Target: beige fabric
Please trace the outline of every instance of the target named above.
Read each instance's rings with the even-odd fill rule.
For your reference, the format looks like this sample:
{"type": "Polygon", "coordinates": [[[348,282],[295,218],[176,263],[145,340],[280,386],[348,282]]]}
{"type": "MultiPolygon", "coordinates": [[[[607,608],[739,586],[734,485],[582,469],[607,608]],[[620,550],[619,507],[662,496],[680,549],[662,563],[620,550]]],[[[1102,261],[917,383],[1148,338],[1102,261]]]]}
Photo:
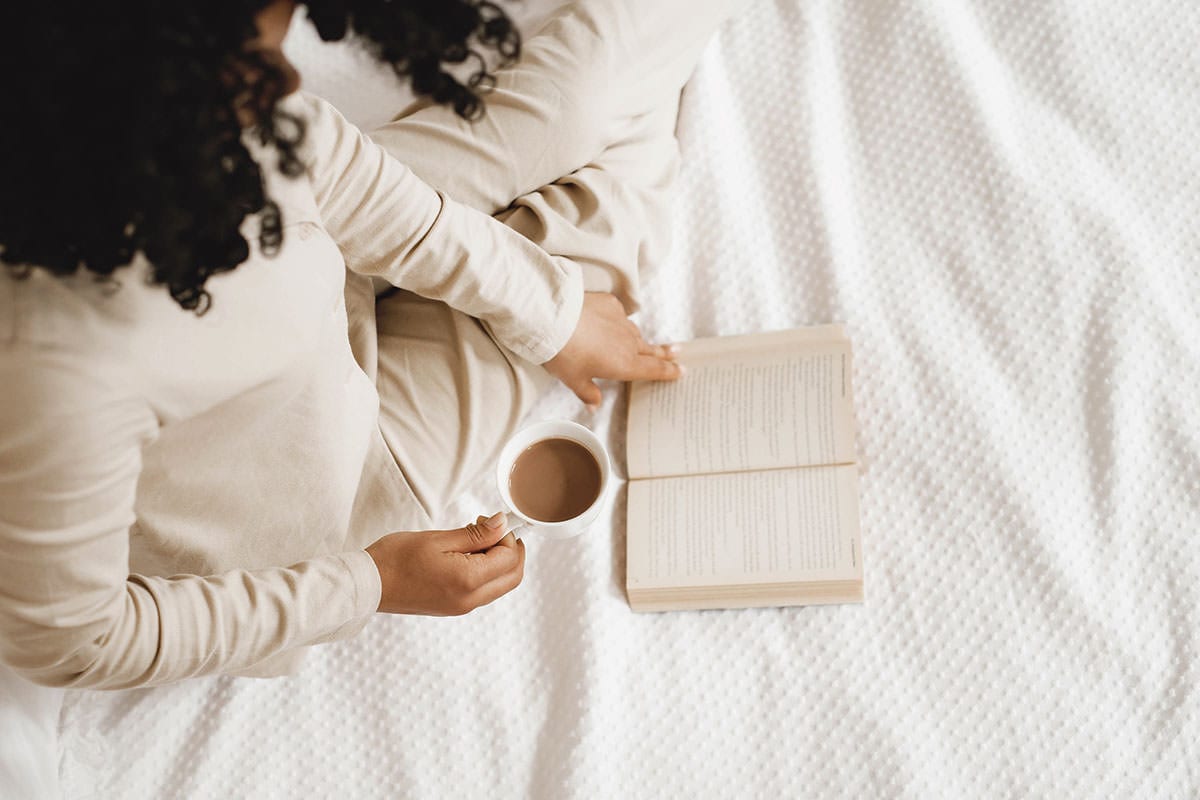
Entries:
{"type": "Polygon", "coordinates": [[[213,310],[201,317],[181,311],[161,288],[144,285],[144,262],[120,270],[116,292],[84,275],[62,280],[38,271],[25,281],[0,280],[0,551],[0,658],[39,684],[113,688],[156,684],[216,672],[271,674],[286,669],[302,646],[350,635],[364,625],[379,601],[379,575],[361,547],[391,529],[421,527],[487,459],[547,379],[534,364],[556,353],[573,330],[582,298],[580,262],[593,286],[612,286],[636,302],[636,269],[664,247],[652,236],[675,165],[670,132],[675,96],[726,2],[688,4],[687,24],[667,8],[613,0],[577,6],[551,21],[520,64],[504,76],[486,125],[471,129],[440,109],[422,109],[376,135],[417,174],[352,128],[326,103],[300,95],[286,101],[308,120],[307,178],[268,178],[287,225],[283,251],[272,259],[253,252],[250,261],[209,281],[213,310]],[[371,277],[405,288],[378,300],[377,338],[371,277]]]}
{"type": "MultiPolygon", "coordinates": [[[[376,310],[381,431],[423,509],[432,516],[451,503],[462,489],[495,459],[505,439],[516,429],[534,401],[552,381],[545,370],[511,354],[491,336],[485,324],[438,301],[431,301],[406,291],[395,291],[379,298],[376,310]]],[[[497,217],[554,253],[567,254],[581,264],[588,289],[618,290],[631,306],[635,303],[639,267],[649,266],[666,245],[668,189],[675,172],[674,105],[665,112],[632,120],[624,143],[569,177],[524,196],[497,217]],[[634,174],[622,175],[625,164],[618,160],[637,147],[656,156],[634,174]]],[[[435,161],[421,157],[414,169],[423,169],[452,195],[459,179],[435,161]]],[[[403,143],[409,152],[423,152],[416,142],[403,143]]],[[[403,128],[394,125],[390,130],[394,143],[403,128]]]]}
{"type": "MultiPolygon", "coordinates": [[[[488,212],[547,251],[580,264],[588,290],[616,292],[631,313],[639,306],[639,274],[664,258],[669,246],[669,200],[679,161],[674,131],[681,89],[714,28],[745,0],[688,3],[686,13],[674,2],[642,3],[617,1],[568,4],[527,41],[520,64],[502,73],[482,122],[466,123],[447,108],[422,101],[370,136],[427,181],[457,200],[488,212]]],[[[410,292],[393,290],[379,299],[376,310],[377,341],[367,335],[354,340],[356,350],[377,355],[378,378],[381,431],[422,508],[433,517],[490,464],[550,379],[545,371],[513,355],[488,334],[488,326],[440,302],[432,302],[410,292]]],[[[362,285],[352,291],[362,300],[370,290],[362,285]]],[[[358,315],[371,313],[359,304],[358,315]]]]}

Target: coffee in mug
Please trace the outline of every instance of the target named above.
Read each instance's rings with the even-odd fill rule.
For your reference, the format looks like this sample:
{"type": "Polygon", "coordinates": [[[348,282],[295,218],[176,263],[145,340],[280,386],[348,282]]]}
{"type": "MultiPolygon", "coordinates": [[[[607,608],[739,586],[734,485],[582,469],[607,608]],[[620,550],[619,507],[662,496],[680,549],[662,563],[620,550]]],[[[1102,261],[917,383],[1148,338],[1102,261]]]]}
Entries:
{"type": "Polygon", "coordinates": [[[603,442],[590,430],[576,422],[565,420],[547,420],[529,425],[511,436],[501,449],[495,468],[496,486],[505,509],[510,515],[510,529],[516,536],[550,540],[560,540],[580,535],[592,526],[604,511],[613,481],[611,461],[603,442]]]}
{"type": "Polygon", "coordinates": [[[513,462],[508,478],[509,494],[516,509],[531,519],[547,523],[558,523],[578,517],[590,508],[600,494],[602,483],[601,467],[588,448],[573,439],[562,437],[552,437],[535,441],[524,449],[513,462]]]}

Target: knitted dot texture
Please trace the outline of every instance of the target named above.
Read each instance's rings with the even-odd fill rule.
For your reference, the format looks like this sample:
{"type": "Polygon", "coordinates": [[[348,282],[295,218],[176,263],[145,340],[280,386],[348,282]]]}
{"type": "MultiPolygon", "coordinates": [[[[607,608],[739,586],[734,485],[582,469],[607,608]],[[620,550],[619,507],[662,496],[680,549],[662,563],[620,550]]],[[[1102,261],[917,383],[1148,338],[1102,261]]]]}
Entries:
{"type": "MultiPolygon", "coordinates": [[[[512,594],[463,618],[377,617],[357,639],[314,649],[298,677],[282,680],[211,678],[153,690],[70,694],[62,717],[68,797],[629,798],[1192,798],[1200,796],[1200,258],[1200,5],[1174,0],[959,0],[759,0],[720,31],[684,94],[679,129],[683,156],[669,259],[646,276],[642,327],[652,339],[676,340],[840,321],[854,343],[866,598],[864,605],[633,615],[624,599],[624,490],[591,533],[574,541],[529,542],[525,583],[512,594]]],[[[363,71],[344,48],[319,48],[310,37],[290,43],[307,79],[361,122],[378,122],[378,99],[401,96],[387,75],[363,71]]],[[[534,415],[578,418],[608,440],[623,474],[624,395],[611,385],[601,411],[589,417],[562,388],[549,394],[534,415]]],[[[458,524],[499,502],[486,477],[444,522],[458,524]]]]}

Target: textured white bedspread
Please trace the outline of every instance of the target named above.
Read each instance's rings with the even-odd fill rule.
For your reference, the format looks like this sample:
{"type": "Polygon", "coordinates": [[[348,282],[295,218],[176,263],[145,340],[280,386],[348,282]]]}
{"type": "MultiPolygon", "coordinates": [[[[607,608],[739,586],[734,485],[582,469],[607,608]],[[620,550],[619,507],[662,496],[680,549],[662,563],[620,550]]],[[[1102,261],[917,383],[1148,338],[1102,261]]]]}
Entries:
{"type": "MultiPolygon", "coordinates": [[[[856,606],[632,615],[624,599],[624,493],[606,523],[582,540],[530,544],[525,583],[512,595],[463,619],[377,618],[357,640],[318,649],[298,678],[280,681],[210,679],[158,690],[69,695],[62,719],[68,797],[622,798],[835,797],[1197,797],[1200,789],[1200,5],[1175,0],[764,0],[722,30],[685,95],[680,125],[684,162],[671,262],[649,278],[644,328],[664,341],[841,320],[855,342],[866,603],[856,606]]],[[[292,42],[310,84],[368,124],[394,110],[378,74],[301,36],[292,42]]],[[[623,463],[623,395],[614,389],[592,424],[623,463]]],[[[539,416],[577,415],[564,389],[546,399],[539,416]]],[[[461,518],[497,503],[485,478],[461,518]]]]}

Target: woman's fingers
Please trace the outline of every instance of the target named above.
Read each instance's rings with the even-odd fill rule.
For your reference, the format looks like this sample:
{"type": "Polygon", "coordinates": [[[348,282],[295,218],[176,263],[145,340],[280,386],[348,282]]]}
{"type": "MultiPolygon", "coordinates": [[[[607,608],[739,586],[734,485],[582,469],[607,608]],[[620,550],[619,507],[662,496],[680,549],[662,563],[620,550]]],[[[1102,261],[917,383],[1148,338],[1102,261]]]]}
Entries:
{"type": "Polygon", "coordinates": [[[675,380],[681,377],[685,371],[684,367],[673,360],[663,358],[652,355],[637,355],[631,369],[631,374],[628,380],[675,380]]]}
{"type": "Polygon", "coordinates": [[[673,380],[681,376],[684,370],[675,363],[679,350],[678,345],[654,344],[645,341],[637,325],[630,320],[625,320],[636,342],[636,354],[631,367],[626,374],[613,376],[623,380],[673,380]]]}
{"type": "Polygon", "coordinates": [[[679,350],[678,345],[672,344],[668,345],[654,344],[647,342],[644,338],[639,327],[631,320],[625,318],[625,325],[637,344],[637,350],[639,354],[670,360],[674,360],[679,350]]]}
{"type": "Polygon", "coordinates": [[[483,586],[507,576],[519,575],[523,572],[524,556],[524,544],[516,539],[512,533],[507,533],[499,542],[484,552],[470,554],[468,558],[474,571],[472,576],[476,582],[476,586],[483,586]]]}
{"type": "Polygon", "coordinates": [[[652,344],[645,341],[638,326],[625,316],[627,310],[613,294],[587,292],[580,318],[570,339],[556,355],[544,363],[544,367],[577,395],[588,407],[596,408],[602,400],[601,389],[592,381],[599,379],[623,381],[640,380],[675,380],[683,374],[682,368],[674,363],[679,352],[677,346],[652,344]]]}
{"type": "Polygon", "coordinates": [[[603,396],[602,391],[592,379],[591,375],[600,378],[623,381],[644,380],[676,380],[685,373],[684,367],[675,361],[675,352],[670,347],[646,345],[635,353],[628,353],[622,358],[612,360],[609,364],[600,366],[586,374],[576,378],[567,385],[589,407],[595,408],[602,402],[603,396]]]}
{"type": "Polygon", "coordinates": [[[582,379],[571,384],[571,388],[583,403],[594,409],[602,402],[603,396],[601,389],[590,379],[582,379]]]}
{"type": "Polygon", "coordinates": [[[470,597],[470,602],[476,607],[490,603],[517,587],[523,579],[523,574],[525,551],[524,542],[516,539],[512,546],[518,556],[516,566],[494,577],[475,590],[470,597]]]}
{"type": "Polygon", "coordinates": [[[506,533],[506,515],[501,511],[489,518],[479,517],[476,522],[455,530],[442,531],[443,546],[447,549],[463,553],[472,553],[488,549],[497,543],[506,533]]]}
{"type": "MultiPolygon", "coordinates": [[[[477,583],[486,583],[517,568],[523,568],[524,543],[518,547],[518,539],[510,532],[505,532],[500,538],[486,549],[468,552],[468,559],[474,572],[472,576],[477,583]]],[[[506,514],[499,512],[490,519],[499,521],[498,530],[507,531],[506,514]]],[[[474,525],[489,531],[487,524],[489,519],[480,514],[474,525]]]]}
{"type": "Polygon", "coordinates": [[[637,352],[641,355],[647,355],[666,360],[675,360],[678,353],[678,345],[656,345],[640,340],[637,352]]]}

